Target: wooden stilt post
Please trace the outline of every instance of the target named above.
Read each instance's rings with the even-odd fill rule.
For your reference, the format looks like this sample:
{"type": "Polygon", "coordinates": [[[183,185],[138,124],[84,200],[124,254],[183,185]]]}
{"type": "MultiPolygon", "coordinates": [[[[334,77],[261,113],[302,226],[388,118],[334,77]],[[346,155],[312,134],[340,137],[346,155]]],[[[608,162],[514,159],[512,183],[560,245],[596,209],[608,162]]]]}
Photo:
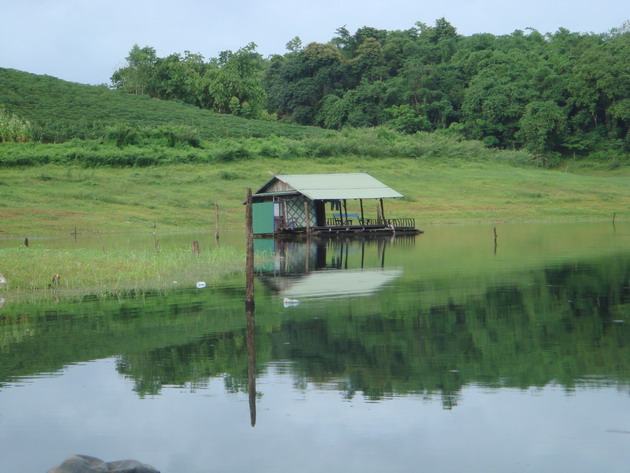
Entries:
{"type": "Polygon", "coordinates": [[[383,224],[387,225],[387,222],[384,211],[383,199],[382,198],[378,200],[380,200],[380,204],[381,214],[383,220],[383,224]]]}
{"type": "Polygon", "coordinates": [[[361,225],[365,225],[364,212],[363,204],[362,199],[359,199],[360,203],[361,221],[361,225]]]}
{"type": "Polygon", "coordinates": [[[310,217],[308,201],[304,200],[304,209],[305,227],[307,235],[310,234],[310,217]]]}

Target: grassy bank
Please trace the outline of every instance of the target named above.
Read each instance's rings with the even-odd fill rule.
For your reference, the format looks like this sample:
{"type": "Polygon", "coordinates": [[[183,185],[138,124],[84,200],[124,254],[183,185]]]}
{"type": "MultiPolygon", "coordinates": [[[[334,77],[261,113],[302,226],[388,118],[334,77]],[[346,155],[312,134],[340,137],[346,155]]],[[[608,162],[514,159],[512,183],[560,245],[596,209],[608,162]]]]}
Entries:
{"type": "Polygon", "coordinates": [[[112,294],[171,289],[178,286],[193,286],[197,281],[211,282],[231,272],[241,271],[245,261],[244,253],[234,248],[213,248],[194,253],[189,249],[170,249],[150,248],[141,250],[99,249],[58,249],[18,247],[0,250],[2,271],[7,282],[0,287],[0,297],[14,298],[28,296],[49,295],[70,297],[85,294],[112,294]]]}
{"type": "MultiPolygon", "coordinates": [[[[630,170],[626,167],[603,171],[575,163],[560,170],[512,166],[498,162],[431,159],[371,159],[349,157],[283,160],[271,158],[212,164],[185,164],[138,168],[92,168],[50,165],[19,168],[4,168],[0,176],[0,237],[26,237],[72,233],[75,229],[79,234],[129,232],[214,230],[215,202],[219,205],[222,228],[243,226],[244,215],[242,203],[248,186],[255,190],[270,178],[270,173],[325,173],[366,171],[403,194],[405,198],[387,202],[386,211],[391,217],[414,217],[419,225],[443,223],[608,220],[616,213],[618,219],[630,219],[630,170]]],[[[359,202],[349,202],[349,210],[355,211],[359,202]]],[[[375,211],[375,207],[366,202],[366,212],[375,211]]]]}

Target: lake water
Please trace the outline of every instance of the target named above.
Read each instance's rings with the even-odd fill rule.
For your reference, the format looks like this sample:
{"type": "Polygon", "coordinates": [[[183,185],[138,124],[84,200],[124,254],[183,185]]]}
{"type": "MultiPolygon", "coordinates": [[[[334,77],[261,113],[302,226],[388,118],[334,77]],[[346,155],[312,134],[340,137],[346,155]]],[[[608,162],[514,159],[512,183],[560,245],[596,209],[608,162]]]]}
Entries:
{"type": "MultiPolygon", "coordinates": [[[[185,288],[126,299],[87,297],[82,301],[6,302],[0,310],[0,472],[43,473],[73,453],[92,455],[108,461],[134,457],[167,473],[246,472],[558,472],[627,472],[630,459],[630,222],[607,223],[496,225],[496,242],[493,225],[431,226],[419,237],[357,241],[315,241],[299,244],[257,240],[255,332],[247,331],[244,301],[244,276],[239,273],[205,289],[185,288]]],[[[162,236],[160,240],[186,245],[195,238],[211,246],[213,235],[162,236]]],[[[78,243],[52,240],[36,243],[74,246],[78,243]]],[[[239,235],[224,243],[244,246],[239,235]]]]}

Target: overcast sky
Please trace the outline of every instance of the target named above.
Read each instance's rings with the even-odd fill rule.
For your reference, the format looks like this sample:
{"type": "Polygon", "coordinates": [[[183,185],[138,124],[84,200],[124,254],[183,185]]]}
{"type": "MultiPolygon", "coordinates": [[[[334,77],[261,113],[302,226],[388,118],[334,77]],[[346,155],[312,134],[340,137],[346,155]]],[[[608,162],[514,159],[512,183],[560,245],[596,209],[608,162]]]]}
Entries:
{"type": "Polygon", "coordinates": [[[560,26],[576,32],[606,32],[630,19],[630,2],[626,0],[531,0],[527,1],[493,0],[315,0],[241,0],[223,1],[181,0],[175,1],[155,0],[0,0],[0,66],[40,74],[45,74],[71,81],[92,84],[108,83],[113,72],[124,64],[124,59],[134,44],[154,47],[160,57],[188,50],[208,58],[215,57],[223,50],[235,50],[254,41],[263,56],[286,53],[286,42],[298,35],[305,46],[309,42],[327,42],[334,36],[336,29],[344,25],[352,34],[363,25],[390,30],[411,28],[418,20],[432,26],[437,18],[445,17],[463,36],[477,33],[508,34],[518,29],[534,28],[542,33],[555,32],[560,26]]]}

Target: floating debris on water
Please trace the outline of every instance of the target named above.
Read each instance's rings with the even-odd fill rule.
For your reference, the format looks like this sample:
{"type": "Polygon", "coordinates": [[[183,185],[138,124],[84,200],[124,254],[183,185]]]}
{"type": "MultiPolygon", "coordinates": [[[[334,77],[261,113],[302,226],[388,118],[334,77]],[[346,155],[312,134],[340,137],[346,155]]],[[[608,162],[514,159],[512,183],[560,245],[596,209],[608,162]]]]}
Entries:
{"type": "Polygon", "coordinates": [[[286,298],[285,297],[283,301],[284,307],[295,306],[300,304],[300,301],[298,300],[286,298]]]}

